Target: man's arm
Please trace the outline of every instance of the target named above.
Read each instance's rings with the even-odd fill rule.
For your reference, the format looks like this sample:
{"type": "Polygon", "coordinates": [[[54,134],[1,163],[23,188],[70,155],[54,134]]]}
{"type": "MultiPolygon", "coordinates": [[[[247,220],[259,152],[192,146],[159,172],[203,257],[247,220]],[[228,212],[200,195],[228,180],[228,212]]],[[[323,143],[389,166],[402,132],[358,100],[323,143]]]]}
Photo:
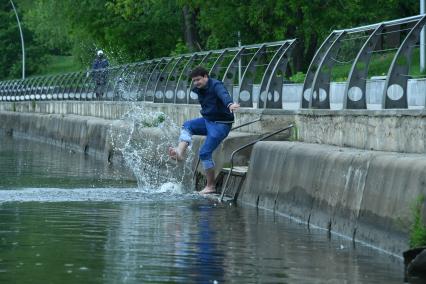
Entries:
{"type": "Polygon", "coordinates": [[[237,110],[239,109],[240,105],[236,103],[234,103],[229,93],[225,87],[222,82],[218,82],[214,87],[216,95],[217,95],[224,104],[230,111],[232,113],[237,110]]]}
{"type": "Polygon", "coordinates": [[[229,93],[225,87],[222,82],[219,82],[215,84],[214,89],[216,94],[226,107],[229,108],[229,106],[233,104],[233,101],[229,93]]]}

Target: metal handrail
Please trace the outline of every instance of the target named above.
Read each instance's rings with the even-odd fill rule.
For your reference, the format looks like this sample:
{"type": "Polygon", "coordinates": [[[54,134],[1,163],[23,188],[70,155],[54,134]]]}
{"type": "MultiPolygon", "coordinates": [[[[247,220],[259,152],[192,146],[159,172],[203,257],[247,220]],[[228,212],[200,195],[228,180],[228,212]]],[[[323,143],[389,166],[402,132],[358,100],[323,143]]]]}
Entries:
{"type": "MultiPolygon", "coordinates": [[[[260,121],[261,121],[262,117],[260,117],[256,119],[240,125],[234,127],[229,131],[232,131],[243,127],[254,123],[260,121]]],[[[192,180],[194,183],[195,186],[195,182],[196,172],[198,168],[200,161],[200,157],[198,157],[196,165],[194,169],[194,171],[193,175],[192,180]]]]}
{"type": "Polygon", "coordinates": [[[295,125],[291,124],[289,126],[265,135],[262,137],[244,145],[240,147],[232,152],[230,161],[231,165],[221,194],[219,200],[221,203],[223,200],[223,198],[227,190],[227,185],[232,172],[234,166],[233,165],[234,161],[233,161],[235,154],[244,149],[266,139],[284,131],[294,127],[294,126],[295,125]]]}

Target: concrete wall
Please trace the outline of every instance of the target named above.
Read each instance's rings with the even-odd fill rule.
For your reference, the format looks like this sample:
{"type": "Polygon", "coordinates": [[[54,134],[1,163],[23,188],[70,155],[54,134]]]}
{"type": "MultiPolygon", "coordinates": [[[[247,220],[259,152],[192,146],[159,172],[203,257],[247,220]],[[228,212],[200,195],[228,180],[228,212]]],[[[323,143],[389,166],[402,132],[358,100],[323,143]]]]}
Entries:
{"type": "Polygon", "coordinates": [[[420,194],[426,194],[426,160],[425,155],[378,152],[296,142],[259,142],[253,149],[249,171],[238,201],[295,217],[312,224],[346,235],[400,255],[408,246],[408,232],[412,216],[410,207],[420,194]]]}
{"type": "MultiPolygon", "coordinates": [[[[65,148],[87,153],[105,160],[122,163],[121,153],[114,149],[112,141],[112,135],[117,136],[126,132],[130,132],[133,126],[122,120],[111,120],[96,117],[64,114],[27,113],[2,111],[0,114],[0,136],[2,131],[8,135],[19,136],[52,144],[65,148]]],[[[226,140],[222,143],[214,154],[214,158],[217,172],[222,168],[224,164],[229,163],[229,158],[232,152],[237,148],[256,139],[259,135],[251,133],[240,132],[230,134],[226,140]]],[[[148,139],[154,141],[161,139],[162,135],[157,128],[144,128],[137,132],[132,132],[132,136],[139,135],[134,139],[148,139]]],[[[247,164],[252,148],[248,148],[237,156],[235,160],[236,164],[247,164]]],[[[197,153],[203,139],[202,137],[194,136],[193,152],[197,153]]],[[[170,144],[177,143],[178,129],[175,129],[176,141],[170,141],[170,144]]],[[[290,135],[287,133],[283,136],[279,136],[280,139],[286,139],[290,135]]],[[[198,158],[195,154],[193,163],[198,158]]],[[[164,148],[164,154],[168,150],[164,148]]],[[[199,172],[203,168],[199,166],[199,172]]]]}
{"type": "MultiPolygon", "coordinates": [[[[243,128],[243,132],[258,133],[263,133],[283,127],[291,123],[295,123],[297,127],[298,140],[302,142],[334,145],[368,150],[391,151],[407,153],[425,153],[426,110],[323,110],[300,110],[296,111],[286,110],[241,109],[238,113],[236,125],[262,116],[262,122],[243,128]]],[[[31,112],[46,114],[69,114],[95,117],[107,119],[119,119],[134,106],[142,107],[146,111],[161,111],[169,115],[177,125],[181,125],[187,118],[199,116],[199,105],[180,105],[147,103],[72,101],[52,101],[31,103],[33,102],[0,103],[0,111],[31,112]]]]}
{"type": "MultiPolygon", "coordinates": [[[[297,127],[297,137],[299,141],[312,142],[317,144],[294,142],[263,142],[256,145],[251,160],[249,173],[241,195],[241,202],[247,203],[297,217],[310,223],[348,235],[398,254],[407,247],[407,233],[411,216],[409,207],[419,194],[425,192],[426,179],[424,175],[426,168],[424,137],[425,114],[424,110],[359,111],[305,110],[301,111],[244,109],[237,116],[239,123],[262,116],[263,121],[243,129],[250,133],[235,133],[223,143],[215,155],[218,169],[227,161],[233,149],[256,138],[258,134],[294,123],[297,127]],[[401,152],[416,152],[420,154],[395,153],[396,149],[401,152]],[[370,151],[370,149],[385,151],[370,151]],[[338,147],[334,145],[351,147],[338,147]]],[[[126,132],[129,126],[117,119],[132,108],[132,104],[121,102],[91,102],[69,101],[68,102],[0,103],[0,129],[81,151],[85,151],[105,158],[118,156],[112,150],[109,133],[110,128],[126,132]]],[[[147,111],[163,111],[179,124],[189,117],[198,116],[199,106],[141,103],[137,103],[147,111]]],[[[247,151],[238,159],[238,163],[246,163],[249,152],[247,151]]],[[[196,152],[201,140],[197,139],[194,144],[196,152]]]]}

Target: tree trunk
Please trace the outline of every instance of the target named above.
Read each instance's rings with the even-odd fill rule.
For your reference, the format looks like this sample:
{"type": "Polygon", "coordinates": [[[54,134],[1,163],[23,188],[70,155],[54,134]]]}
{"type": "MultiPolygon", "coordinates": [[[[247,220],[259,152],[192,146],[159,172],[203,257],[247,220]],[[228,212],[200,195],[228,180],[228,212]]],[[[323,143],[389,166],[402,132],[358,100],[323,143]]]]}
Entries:
{"type": "Polygon", "coordinates": [[[199,50],[200,48],[198,41],[196,29],[196,15],[195,11],[191,10],[189,6],[185,5],[182,10],[184,19],[184,32],[185,42],[190,52],[193,52],[199,50]]]}

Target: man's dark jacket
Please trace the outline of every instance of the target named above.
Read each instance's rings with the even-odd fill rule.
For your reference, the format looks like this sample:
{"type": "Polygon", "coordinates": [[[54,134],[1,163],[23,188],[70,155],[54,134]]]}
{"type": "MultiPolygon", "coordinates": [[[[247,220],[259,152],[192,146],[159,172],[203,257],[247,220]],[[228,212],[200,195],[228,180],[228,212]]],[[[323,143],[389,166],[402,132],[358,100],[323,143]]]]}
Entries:
{"type": "Polygon", "coordinates": [[[202,109],[200,112],[203,117],[208,120],[216,122],[221,122],[230,123],[234,121],[234,115],[230,112],[229,107],[234,102],[222,82],[213,78],[209,78],[207,83],[204,88],[194,88],[192,91],[198,95],[198,99],[202,109]]]}

